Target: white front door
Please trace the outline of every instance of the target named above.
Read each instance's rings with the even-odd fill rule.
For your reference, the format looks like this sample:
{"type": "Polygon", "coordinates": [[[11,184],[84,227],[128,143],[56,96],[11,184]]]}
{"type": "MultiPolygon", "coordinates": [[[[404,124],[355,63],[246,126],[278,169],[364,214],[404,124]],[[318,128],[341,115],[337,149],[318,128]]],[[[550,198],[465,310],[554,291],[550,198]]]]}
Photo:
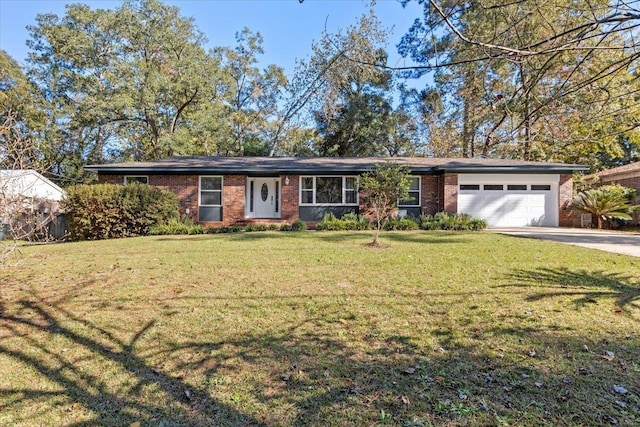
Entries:
{"type": "Polygon", "coordinates": [[[280,183],[278,178],[248,178],[247,183],[247,195],[246,218],[280,218],[280,183]]]}

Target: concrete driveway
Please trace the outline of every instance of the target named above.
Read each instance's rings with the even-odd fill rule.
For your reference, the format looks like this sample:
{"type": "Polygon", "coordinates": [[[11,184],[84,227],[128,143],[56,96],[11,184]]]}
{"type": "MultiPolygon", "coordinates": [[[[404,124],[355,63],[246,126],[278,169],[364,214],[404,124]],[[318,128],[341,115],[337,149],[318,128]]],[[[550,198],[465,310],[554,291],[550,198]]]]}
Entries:
{"type": "Polygon", "coordinates": [[[640,257],[640,233],[626,233],[589,229],[567,228],[531,227],[513,228],[489,228],[488,231],[515,236],[542,239],[595,249],[616,253],[640,257]]]}

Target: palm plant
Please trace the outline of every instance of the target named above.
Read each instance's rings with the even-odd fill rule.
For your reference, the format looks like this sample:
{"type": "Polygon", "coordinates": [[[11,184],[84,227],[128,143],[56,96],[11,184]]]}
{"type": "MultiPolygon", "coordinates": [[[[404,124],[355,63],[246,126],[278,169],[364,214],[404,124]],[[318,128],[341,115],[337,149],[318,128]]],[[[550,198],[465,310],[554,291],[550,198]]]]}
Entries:
{"type": "Polygon", "coordinates": [[[576,195],[572,202],[572,209],[577,212],[590,214],[596,218],[597,229],[601,229],[605,220],[618,219],[629,220],[633,219],[630,214],[636,208],[630,204],[628,196],[621,192],[614,189],[610,189],[602,187],[580,192],[576,195]]]}

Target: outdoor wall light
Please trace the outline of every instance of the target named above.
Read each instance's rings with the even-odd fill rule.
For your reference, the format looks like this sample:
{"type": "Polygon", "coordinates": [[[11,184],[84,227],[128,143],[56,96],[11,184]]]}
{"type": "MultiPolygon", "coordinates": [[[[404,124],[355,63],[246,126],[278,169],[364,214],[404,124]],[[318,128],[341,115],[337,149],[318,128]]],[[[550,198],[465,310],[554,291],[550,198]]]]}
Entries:
{"type": "Polygon", "coordinates": [[[285,185],[289,185],[289,183],[290,181],[288,176],[285,176],[285,185]]]}
{"type": "Polygon", "coordinates": [[[188,215],[189,215],[190,211],[190,209],[188,208],[185,209],[185,214],[188,215]]]}

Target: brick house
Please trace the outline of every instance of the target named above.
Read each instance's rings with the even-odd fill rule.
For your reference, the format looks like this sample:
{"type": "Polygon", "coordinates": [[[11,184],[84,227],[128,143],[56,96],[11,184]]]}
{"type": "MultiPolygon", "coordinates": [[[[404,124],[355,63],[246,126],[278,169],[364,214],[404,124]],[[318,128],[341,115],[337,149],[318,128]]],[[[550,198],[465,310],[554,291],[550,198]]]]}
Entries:
{"type": "MultiPolygon", "coordinates": [[[[591,176],[591,177],[596,176],[598,179],[597,185],[618,184],[630,188],[636,189],[638,196],[636,199],[636,203],[640,203],[640,162],[636,162],[630,164],[606,170],[601,171],[591,176]]],[[[636,212],[634,215],[634,223],[640,226],[640,212],[636,212]]]]}
{"type": "Polygon", "coordinates": [[[339,216],[349,212],[363,213],[358,192],[358,177],[378,163],[389,161],[406,166],[411,174],[410,200],[401,202],[399,214],[416,217],[437,212],[464,213],[487,220],[490,226],[572,226],[572,215],[566,208],[572,199],[572,173],[588,169],[580,165],[478,158],[468,159],[413,157],[378,158],[207,157],[172,157],[160,161],[91,165],[84,169],[98,173],[98,182],[122,184],[137,181],[174,191],[178,198],[183,212],[199,223],[212,226],[243,224],[254,222],[292,222],[299,219],[312,225],[329,212],[339,216]]]}

